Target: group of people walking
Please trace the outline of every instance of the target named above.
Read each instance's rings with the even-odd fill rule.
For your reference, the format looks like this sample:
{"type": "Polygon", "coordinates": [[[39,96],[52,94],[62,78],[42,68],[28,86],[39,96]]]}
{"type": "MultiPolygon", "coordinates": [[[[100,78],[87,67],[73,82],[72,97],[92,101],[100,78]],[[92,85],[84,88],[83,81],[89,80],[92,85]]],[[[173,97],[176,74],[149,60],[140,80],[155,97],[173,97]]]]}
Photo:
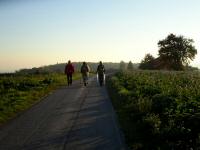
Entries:
{"type": "MultiPolygon", "coordinates": [[[[82,75],[82,79],[85,86],[88,84],[88,81],[90,69],[89,65],[85,62],[84,61],[81,67],[80,71],[82,75]]],[[[68,87],[70,85],[72,85],[72,76],[75,70],[73,65],[72,64],[70,60],[69,60],[65,67],[65,73],[67,76],[68,87]]],[[[97,71],[96,69],[98,79],[100,86],[102,86],[104,81],[105,75],[105,68],[101,61],[100,60],[99,66],[98,64],[97,71]]]]}

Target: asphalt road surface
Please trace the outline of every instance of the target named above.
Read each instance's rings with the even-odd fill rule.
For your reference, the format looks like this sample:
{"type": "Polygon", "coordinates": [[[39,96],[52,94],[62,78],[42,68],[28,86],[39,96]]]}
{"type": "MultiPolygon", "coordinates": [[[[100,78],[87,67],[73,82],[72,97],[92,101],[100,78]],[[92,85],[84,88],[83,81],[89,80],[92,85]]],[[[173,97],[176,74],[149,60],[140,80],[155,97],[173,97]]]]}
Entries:
{"type": "Polygon", "coordinates": [[[0,129],[0,150],[124,150],[125,146],[124,141],[120,133],[114,112],[105,87],[100,87],[97,83],[95,78],[91,78],[86,88],[78,80],[71,87],[64,87],[57,90],[52,93],[39,103],[35,105],[30,109],[11,121],[0,129]]]}

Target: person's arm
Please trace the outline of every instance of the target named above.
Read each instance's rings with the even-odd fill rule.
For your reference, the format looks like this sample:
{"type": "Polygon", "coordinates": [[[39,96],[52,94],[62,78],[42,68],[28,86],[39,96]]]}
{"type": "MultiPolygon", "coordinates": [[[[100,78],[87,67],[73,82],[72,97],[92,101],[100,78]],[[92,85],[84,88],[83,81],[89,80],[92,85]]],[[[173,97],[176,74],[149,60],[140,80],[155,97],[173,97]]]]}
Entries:
{"type": "Polygon", "coordinates": [[[88,72],[90,72],[90,68],[87,64],[88,72]]]}
{"type": "Polygon", "coordinates": [[[100,72],[99,71],[99,67],[98,65],[96,73],[100,72]]]}

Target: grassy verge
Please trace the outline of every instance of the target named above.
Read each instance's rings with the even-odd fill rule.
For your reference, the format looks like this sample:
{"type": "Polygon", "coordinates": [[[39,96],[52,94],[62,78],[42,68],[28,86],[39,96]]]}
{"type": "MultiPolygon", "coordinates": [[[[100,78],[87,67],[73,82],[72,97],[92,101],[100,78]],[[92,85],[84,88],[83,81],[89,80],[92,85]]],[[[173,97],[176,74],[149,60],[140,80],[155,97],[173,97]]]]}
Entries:
{"type": "Polygon", "coordinates": [[[193,149],[200,149],[200,89],[200,74],[192,72],[172,72],[150,71],[135,71],[133,72],[125,72],[116,74],[108,80],[108,90],[119,119],[120,124],[125,134],[126,141],[131,149],[138,150],[166,150],[173,149],[178,150],[182,149],[186,150],[193,149]]]}
{"type": "MultiPolygon", "coordinates": [[[[6,122],[10,119],[14,117],[19,113],[27,109],[36,103],[40,101],[42,97],[43,97],[60,86],[67,85],[66,76],[62,74],[57,74],[51,73],[53,74],[49,74],[27,75],[16,75],[16,74],[9,76],[1,76],[0,79],[0,125],[4,124],[6,122]]],[[[82,76],[78,73],[74,73],[73,80],[77,80],[82,76]]]]}

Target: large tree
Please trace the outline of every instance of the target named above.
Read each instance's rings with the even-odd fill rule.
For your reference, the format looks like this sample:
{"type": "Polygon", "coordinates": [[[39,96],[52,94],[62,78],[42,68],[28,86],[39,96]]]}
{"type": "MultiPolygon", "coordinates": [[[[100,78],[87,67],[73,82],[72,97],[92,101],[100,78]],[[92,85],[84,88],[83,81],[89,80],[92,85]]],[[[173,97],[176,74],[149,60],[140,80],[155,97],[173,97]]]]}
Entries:
{"type": "Polygon", "coordinates": [[[173,34],[171,34],[167,36],[167,38],[158,42],[159,49],[159,53],[160,59],[170,65],[171,69],[178,70],[182,70],[184,66],[189,64],[190,60],[192,60],[194,59],[196,54],[197,54],[197,50],[193,45],[194,41],[192,39],[188,39],[182,36],[177,36],[173,34]]]}

